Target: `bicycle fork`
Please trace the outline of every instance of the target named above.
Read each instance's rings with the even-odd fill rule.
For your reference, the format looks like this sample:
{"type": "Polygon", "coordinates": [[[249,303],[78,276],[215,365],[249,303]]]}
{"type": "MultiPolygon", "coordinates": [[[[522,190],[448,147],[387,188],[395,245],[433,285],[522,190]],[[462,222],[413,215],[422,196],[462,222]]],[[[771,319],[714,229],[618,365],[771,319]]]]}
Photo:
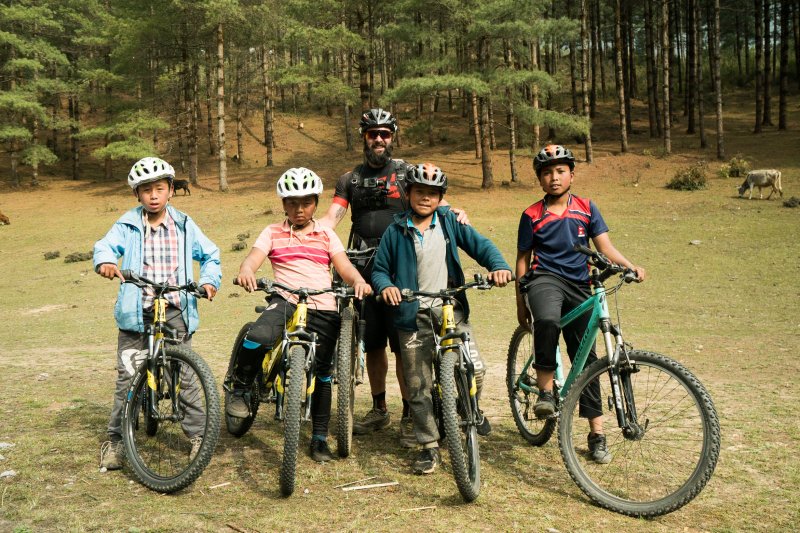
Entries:
{"type": "Polygon", "coordinates": [[[600,325],[608,355],[609,366],[608,371],[612,392],[612,397],[608,399],[609,407],[614,409],[618,424],[627,440],[640,440],[644,435],[647,429],[647,421],[642,427],[638,420],[630,375],[638,371],[628,358],[623,339],[620,332],[608,319],[603,318],[600,325]]]}

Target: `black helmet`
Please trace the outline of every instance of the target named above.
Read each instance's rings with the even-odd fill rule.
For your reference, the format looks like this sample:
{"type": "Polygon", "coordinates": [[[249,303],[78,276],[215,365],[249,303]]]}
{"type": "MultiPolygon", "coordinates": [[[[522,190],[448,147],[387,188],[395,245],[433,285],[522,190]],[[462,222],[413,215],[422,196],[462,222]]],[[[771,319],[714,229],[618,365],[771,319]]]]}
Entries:
{"type": "Polygon", "coordinates": [[[534,170],[537,176],[540,176],[542,169],[552,165],[565,163],[569,165],[570,170],[574,170],[575,162],[575,158],[570,150],[561,145],[549,144],[544,147],[536,156],[533,161],[534,170]]]}
{"type": "Polygon", "coordinates": [[[444,172],[438,167],[431,163],[423,163],[415,166],[408,173],[406,180],[408,185],[417,184],[430,186],[441,190],[443,195],[447,189],[447,178],[444,172]]]}
{"type": "Polygon", "coordinates": [[[363,136],[368,129],[379,127],[384,127],[389,128],[395,134],[397,130],[397,122],[394,116],[388,111],[381,108],[373,108],[362,114],[359,124],[359,134],[363,136]]]}

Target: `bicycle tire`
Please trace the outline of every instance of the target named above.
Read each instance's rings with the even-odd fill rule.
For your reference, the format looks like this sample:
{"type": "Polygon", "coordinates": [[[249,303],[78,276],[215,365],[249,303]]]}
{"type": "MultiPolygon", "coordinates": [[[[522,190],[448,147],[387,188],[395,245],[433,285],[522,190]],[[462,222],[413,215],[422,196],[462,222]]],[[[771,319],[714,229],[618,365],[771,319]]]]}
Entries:
{"type": "Polygon", "coordinates": [[[220,421],[220,401],[213,375],[206,362],[197,354],[185,346],[165,346],[163,355],[165,364],[160,369],[160,378],[156,386],[160,392],[156,408],[161,415],[168,416],[173,415],[172,402],[168,392],[174,375],[180,380],[179,402],[181,406],[189,409],[181,415],[194,416],[196,424],[202,424],[204,428],[202,445],[193,461],[189,459],[191,444],[184,432],[181,420],[159,419],[157,433],[149,436],[144,423],[139,424],[143,394],[147,393],[148,381],[147,365],[143,364],[133,378],[127,394],[123,412],[122,429],[124,446],[128,462],[138,480],[149,489],[164,493],[171,493],[185,488],[198,478],[210,461],[219,439],[220,421]]]}
{"type": "Polygon", "coordinates": [[[506,381],[512,415],[519,432],[527,442],[534,446],[542,446],[550,440],[556,428],[556,418],[550,418],[543,420],[538,419],[533,412],[533,408],[538,396],[538,391],[536,387],[536,374],[534,369],[530,367],[524,377],[526,383],[535,389],[529,393],[520,389],[517,384],[521,372],[532,353],[533,347],[533,338],[530,328],[519,325],[511,337],[508,350],[506,381]]]}
{"type": "Polygon", "coordinates": [[[337,389],[337,453],[339,457],[345,458],[349,456],[352,447],[353,411],[355,391],[355,374],[353,370],[355,354],[355,323],[353,310],[349,307],[342,310],[340,329],[336,357],[337,389]]]}
{"type": "MultiPolygon", "coordinates": [[[[245,393],[245,398],[248,404],[250,412],[249,416],[243,418],[231,416],[227,414],[227,409],[224,409],[225,415],[226,428],[229,434],[238,438],[246,434],[253,425],[260,403],[259,385],[263,378],[263,371],[259,370],[253,383],[249,391],[245,393]]],[[[251,322],[244,325],[240,330],[235,341],[230,360],[228,372],[228,376],[231,375],[238,359],[238,350],[245,336],[254,323],[251,322]]],[[[227,405],[230,393],[226,392],[224,396],[224,400],[227,405]]]]}
{"type": "Polygon", "coordinates": [[[305,366],[306,352],[302,346],[294,345],[289,348],[288,356],[289,364],[289,373],[285,385],[284,438],[284,446],[280,472],[280,491],[283,496],[290,496],[295,490],[295,478],[299,438],[302,394],[305,377],[305,366]]]}
{"type": "Polygon", "coordinates": [[[697,378],[678,362],[659,354],[633,350],[628,354],[632,365],[620,365],[620,385],[630,391],[625,397],[626,410],[633,400],[641,430],[637,436],[626,438],[612,413],[613,428],[607,427],[605,432],[612,461],[604,465],[592,463],[587,455],[586,422],[577,422],[579,398],[593,380],[599,380],[601,390],[599,398],[604,410],[613,408],[607,357],[590,364],[578,378],[564,401],[559,426],[559,444],[563,460],[572,479],[589,498],[602,507],[626,515],[638,517],[653,517],[671,512],[685,505],[698,495],[713,474],[720,451],[720,433],[719,422],[711,397],[697,378]]]}
{"type": "Polygon", "coordinates": [[[477,429],[474,418],[470,415],[471,405],[469,393],[470,384],[466,382],[466,376],[460,373],[457,367],[458,351],[448,350],[441,355],[439,380],[442,390],[442,407],[445,429],[445,438],[448,448],[452,471],[458,488],[464,500],[468,502],[474,501],[478,497],[480,490],[480,462],[477,429]]]}
{"type": "Polygon", "coordinates": [[[150,401],[149,403],[148,395],[144,394],[141,399],[142,403],[141,407],[143,415],[143,420],[145,428],[146,434],[149,436],[153,436],[157,433],[158,427],[158,420],[151,416],[151,412],[149,408],[150,401]]]}

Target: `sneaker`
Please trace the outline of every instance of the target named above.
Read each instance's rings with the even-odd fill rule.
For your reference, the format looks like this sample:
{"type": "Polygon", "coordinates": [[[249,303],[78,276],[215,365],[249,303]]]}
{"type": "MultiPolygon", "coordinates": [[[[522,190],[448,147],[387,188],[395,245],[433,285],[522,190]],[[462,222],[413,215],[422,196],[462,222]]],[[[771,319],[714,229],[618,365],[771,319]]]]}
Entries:
{"type": "Polygon", "coordinates": [[[400,438],[399,436],[400,445],[404,448],[413,448],[417,446],[417,441],[413,426],[413,420],[411,416],[401,418],[400,427],[400,438]]]}
{"type": "Polygon", "coordinates": [[[353,434],[358,435],[364,435],[384,428],[390,424],[390,415],[387,411],[383,411],[377,408],[373,408],[360,420],[353,423],[353,434]]]}
{"type": "Polygon", "coordinates": [[[478,435],[482,436],[486,436],[490,434],[492,430],[492,427],[487,417],[486,417],[481,410],[481,420],[477,427],[477,431],[478,435]]]}
{"type": "Polygon", "coordinates": [[[421,450],[412,467],[413,473],[417,475],[430,474],[434,472],[437,466],[441,465],[441,459],[439,447],[435,447],[431,448],[425,448],[421,450]]]}
{"type": "Polygon", "coordinates": [[[313,460],[317,462],[322,462],[333,461],[334,459],[326,440],[312,439],[310,445],[310,455],[313,460]]]}
{"type": "Polygon", "coordinates": [[[607,447],[606,438],[604,434],[597,434],[593,435],[590,433],[587,438],[588,446],[591,459],[598,464],[607,464],[611,462],[612,456],[607,447]]]}
{"type": "Polygon", "coordinates": [[[194,461],[200,450],[201,446],[203,442],[203,436],[196,436],[190,439],[191,446],[191,450],[189,456],[189,461],[194,461]]]}
{"type": "Polygon", "coordinates": [[[226,393],[225,404],[225,410],[227,415],[239,418],[247,418],[250,414],[250,410],[248,405],[244,398],[245,391],[234,389],[231,393],[226,393]]]}
{"type": "Polygon", "coordinates": [[[552,392],[553,391],[547,391],[541,390],[539,393],[537,402],[534,406],[534,413],[537,419],[545,419],[555,414],[557,410],[556,400],[552,392]]]}
{"type": "Polygon", "coordinates": [[[124,459],[125,455],[123,444],[121,440],[119,441],[106,441],[101,445],[100,460],[100,468],[103,468],[107,470],[117,470],[122,468],[122,463],[124,459]]]}

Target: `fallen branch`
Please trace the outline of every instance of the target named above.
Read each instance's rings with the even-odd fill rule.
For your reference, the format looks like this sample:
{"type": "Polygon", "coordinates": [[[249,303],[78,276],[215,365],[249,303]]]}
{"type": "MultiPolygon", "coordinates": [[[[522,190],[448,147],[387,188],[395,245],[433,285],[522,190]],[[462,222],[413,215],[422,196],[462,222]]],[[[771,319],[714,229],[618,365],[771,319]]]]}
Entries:
{"type": "Polygon", "coordinates": [[[351,487],[346,487],[341,490],[345,491],[360,490],[364,490],[383,487],[390,486],[399,485],[399,481],[393,481],[391,482],[374,484],[351,487]]]}
{"type": "Polygon", "coordinates": [[[226,486],[231,484],[231,482],[226,482],[212,486],[209,487],[209,489],[214,489],[226,486]]]}
{"type": "Polygon", "coordinates": [[[397,512],[401,513],[408,512],[412,512],[426,510],[432,510],[436,509],[436,506],[423,506],[425,507],[410,508],[406,509],[402,509],[397,512]]]}
{"type": "Polygon", "coordinates": [[[353,481],[339,485],[338,485],[332,488],[339,488],[354,484],[359,483],[373,479],[374,479],[378,476],[370,476],[372,477],[364,478],[359,480],[353,481]]]}

